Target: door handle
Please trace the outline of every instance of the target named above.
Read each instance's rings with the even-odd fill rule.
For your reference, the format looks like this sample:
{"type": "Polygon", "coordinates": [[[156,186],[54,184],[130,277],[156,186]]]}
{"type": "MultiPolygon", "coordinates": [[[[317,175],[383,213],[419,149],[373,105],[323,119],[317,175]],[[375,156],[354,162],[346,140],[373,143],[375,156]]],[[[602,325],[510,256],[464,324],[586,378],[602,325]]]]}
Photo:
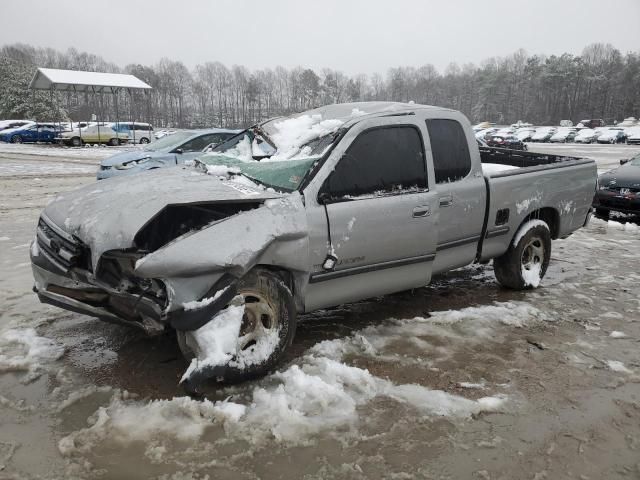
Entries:
{"type": "Polygon", "coordinates": [[[426,205],[422,206],[419,206],[414,208],[412,214],[413,217],[416,218],[426,217],[431,215],[431,211],[430,206],[426,205]]]}
{"type": "Polygon", "coordinates": [[[453,203],[453,199],[452,195],[447,195],[449,196],[441,197],[439,200],[439,206],[442,207],[447,207],[452,205],[453,203]]]}

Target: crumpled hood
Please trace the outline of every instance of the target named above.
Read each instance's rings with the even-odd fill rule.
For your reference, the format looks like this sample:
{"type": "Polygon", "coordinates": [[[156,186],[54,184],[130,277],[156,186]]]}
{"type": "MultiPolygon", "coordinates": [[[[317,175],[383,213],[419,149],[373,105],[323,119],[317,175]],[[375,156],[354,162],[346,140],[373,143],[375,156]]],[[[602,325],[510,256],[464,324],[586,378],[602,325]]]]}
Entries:
{"type": "Polygon", "coordinates": [[[44,215],[52,222],[65,231],[75,236],[90,247],[94,270],[100,257],[105,251],[132,247],[135,235],[141,228],[167,205],[176,204],[224,202],[253,202],[282,197],[279,193],[249,187],[234,181],[221,180],[191,167],[174,167],[107,179],[59,196],[45,208],[44,215]]]}
{"type": "Polygon", "coordinates": [[[170,154],[163,152],[159,152],[140,150],[134,150],[132,151],[122,152],[102,160],[100,165],[113,167],[113,166],[122,164],[130,161],[142,159],[146,157],[152,158],[165,158],[171,156],[175,156],[174,154],[170,154]]]}

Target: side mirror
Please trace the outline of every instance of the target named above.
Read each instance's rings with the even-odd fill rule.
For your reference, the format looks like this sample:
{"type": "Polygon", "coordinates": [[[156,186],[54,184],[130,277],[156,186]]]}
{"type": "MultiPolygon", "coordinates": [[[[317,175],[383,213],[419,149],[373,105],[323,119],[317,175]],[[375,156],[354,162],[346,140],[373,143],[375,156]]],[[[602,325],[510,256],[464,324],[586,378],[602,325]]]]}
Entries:
{"type": "Polygon", "coordinates": [[[175,153],[179,154],[183,154],[184,152],[185,151],[181,148],[177,148],[175,151],[175,153]]]}
{"type": "Polygon", "coordinates": [[[627,159],[621,159],[620,161],[620,165],[623,165],[629,162],[631,160],[627,159]]]}

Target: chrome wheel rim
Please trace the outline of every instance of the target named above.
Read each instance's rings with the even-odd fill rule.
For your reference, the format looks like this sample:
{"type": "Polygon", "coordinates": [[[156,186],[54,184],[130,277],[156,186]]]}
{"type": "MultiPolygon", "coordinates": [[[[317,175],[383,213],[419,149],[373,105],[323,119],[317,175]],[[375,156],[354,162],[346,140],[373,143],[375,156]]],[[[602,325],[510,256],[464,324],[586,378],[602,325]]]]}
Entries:
{"type": "Polygon", "coordinates": [[[528,271],[532,270],[534,267],[539,266],[541,267],[544,259],[545,251],[544,244],[540,238],[534,237],[526,244],[522,252],[521,263],[523,268],[528,271]]]}
{"type": "Polygon", "coordinates": [[[259,342],[261,339],[271,335],[277,330],[278,322],[276,312],[273,304],[261,293],[253,290],[240,291],[245,303],[245,307],[238,342],[238,351],[243,351],[248,349],[259,342]]]}

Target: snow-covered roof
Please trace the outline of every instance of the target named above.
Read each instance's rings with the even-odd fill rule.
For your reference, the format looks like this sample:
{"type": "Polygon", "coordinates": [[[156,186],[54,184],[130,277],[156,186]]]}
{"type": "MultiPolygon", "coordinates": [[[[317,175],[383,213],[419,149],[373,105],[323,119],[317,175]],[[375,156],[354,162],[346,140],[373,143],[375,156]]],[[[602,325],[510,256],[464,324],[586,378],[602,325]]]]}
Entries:
{"type": "Polygon", "coordinates": [[[149,85],[132,75],[83,71],[63,70],[58,69],[38,68],[30,84],[30,89],[84,92],[87,91],[96,93],[105,91],[111,93],[121,88],[128,89],[152,89],[149,85]]]}

